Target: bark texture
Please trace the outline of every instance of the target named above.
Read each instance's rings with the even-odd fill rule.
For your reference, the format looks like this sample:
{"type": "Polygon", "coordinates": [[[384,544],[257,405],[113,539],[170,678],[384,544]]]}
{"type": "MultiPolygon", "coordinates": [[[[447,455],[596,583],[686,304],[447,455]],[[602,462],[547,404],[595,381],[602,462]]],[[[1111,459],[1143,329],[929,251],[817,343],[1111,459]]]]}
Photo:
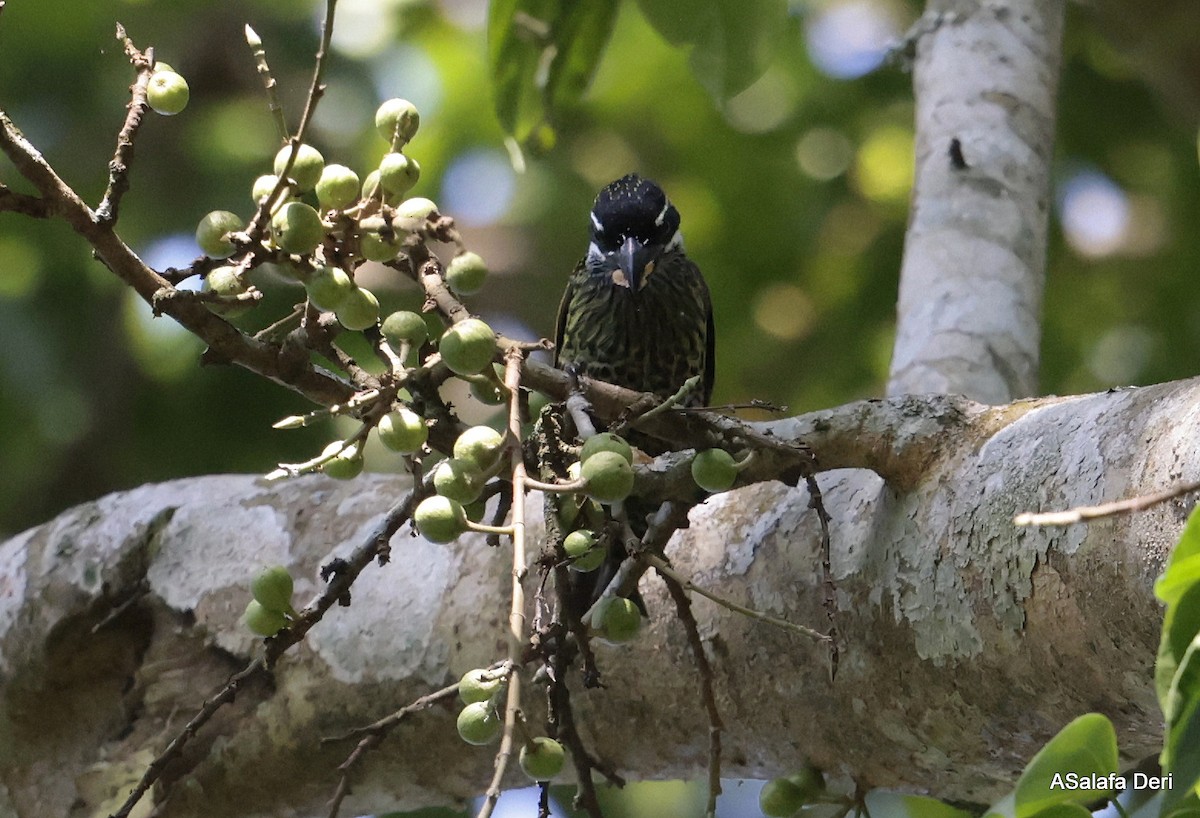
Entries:
{"type": "MultiPolygon", "coordinates": [[[[826,652],[812,643],[697,599],[695,606],[727,728],[725,775],[766,777],[808,761],[869,786],[901,787],[982,803],[1001,793],[1044,741],[1075,715],[1097,709],[1114,719],[1127,762],[1153,754],[1161,737],[1151,673],[1161,614],[1150,588],[1187,514],[1184,500],[1142,514],[1061,529],[1015,529],[1014,513],[1112,500],[1196,478],[1200,466],[1200,380],[989,408],[963,400],[910,398],[866,402],[774,424],[773,433],[804,438],[837,469],[820,476],[833,522],[833,554],[843,638],[840,672],[831,682],[826,652]]],[[[301,603],[318,591],[320,565],[353,547],[406,484],[402,478],[368,477],[347,484],[314,477],[266,487],[247,475],[170,482],[103,498],[0,545],[0,815],[105,816],[207,696],[262,648],[237,621],[257,567],[277,561],[293,568],[301,603]]],[[[362,574],[349,608],[335,608],[263,683],[244,689],[168,771],[171,795],[161,816],[277,816],[321,814],[354,742],[320,742],[378,718],[504,654],[509,555],[470,537],[442,547],[411,536],[406,526],[393,540],[392,562],[362,574]]],[[[632,778],[696,777],[706,764],[707,730],[686,643],[661,583],[649,576],[642,582],[653,622],[634,645],[599,649],[606,690],[576,691],[578,715],[598,755],[632,778]]],[[[767,482],[711,498],[667,550],[679,570],[724,596],[789,620],[823,628],[816,520],[805,491],[767,482]]],[[[344,815],[455,801],[479,793],[491,774],[491,751],[462,745],[454,731],[455,708],[434,708],[401,727],[357,769],[344,815]]],[[[540,694],[534,690],[525,701],[532,721],[539,721],[540,694]]]]}
{"type": "Polygon", "coordinates": [[[961,394],[996,405],[1037,393],[1041,306],[1046,252],[1050,160],[1053,148],[1064,0],[940,0],[931,3],[915,30],[916,174],[900,281],[897,334],[887,394],[926,393],[961,394]]]}

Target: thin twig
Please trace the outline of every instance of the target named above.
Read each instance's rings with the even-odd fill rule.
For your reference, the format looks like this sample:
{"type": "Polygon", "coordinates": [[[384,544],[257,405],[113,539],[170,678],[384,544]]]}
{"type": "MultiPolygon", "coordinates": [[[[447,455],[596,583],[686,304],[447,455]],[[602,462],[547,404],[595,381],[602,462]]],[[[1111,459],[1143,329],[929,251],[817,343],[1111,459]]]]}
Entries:
{"type": "Polygon", "coordinates": [[[260,37],[251,26],[247,24],[244,30],[245,38],[252,51],[258,73],[268,97],[269,110],[276,125],[281,140],[285,142],[288,138],[288,130],[282,104],[278,94],[278,86],[268,64],[265,50],[260,37]]]}
{"type": "Polygon", "coordinates": [[[353,582],[366,567],[384,552],[391,537],[410,516],[416,501],[417,492],[411,492],[396,504],[347,558],[340,561],[320,596],[298,613],[290,625],[274,637],[268,639],[264,656],[255,659],[233,677],[212,697],[205,702],[199,711],[148,766],[142,777],[120,808],[109,818],[127,818],[130,812],[161,776],[164,769],[224,704],[232,701],[241,687],[251,678],[268,671],[285,651],[301,641],[305,635],[333,605],[347,598],[353,582]]]}
{"type": "Polygon", "coordinates": [[[821,564],[822,570],[823,604],[829,624],[830,681],[835,680],[840,658],[838,638],[837,617],[838,612],[837,591],[831,568],[831,535],[829,525],[831,518],[824,505],[823,496],[815,475],[806,475],[806,481],[810,497],[810,508],[816,512],[821,532],[821,564]]]}
{"type": "Polygon", "coordinates": [[[163,771],[172,760],[181,754],[186,745],[223,705],[233,701],[241,687],[253,678],[267,672],[265,659],[261,657],[254,660],[236,674],[213,696],[204,702],[201,708],[167,746],[148,766],[141,778],[122,805],[110,818],[126,818],[134,807],[160,777],[163,771]]]}
{"type": "Polygon", "coordinates": [[[1140,511],[1144,510],[1200,489],[1200,482],[1192,482],[1151,494],[1093,506],[1082,506],[1064,511],[1039,513],[1027,512],[1017,515],[1012,522],[1019,526],[1063,526],[1084,521],[1140,511]]]}
{"type": "Polygon", "coordinates": [[[713,671],[707,657],[687,592],[679,581],[658,570],[675,604],[677,615],[684,627],[687,638],[700,678],[701,698],[709,723],[708,799],[705,814],[709,818],[715,818],[717,797],[721,794],[721,739],[723,724],[717,705],[713,682],[713,671]]]}
{"type": "Polygon", "coordinates": [[[508,429],[512,444],[510,457],[513,493],[511,516],[512,540],[512,578],[508,636],[508,658],[515,668],[509,679],[505,710],[505,721],[500,745],[495,757],[494,773],[478,813],[478,818],[490,818],[501,792],[501,786],[514,746],[514,734],[519,715],[521,699],[521,678],[517,668],[526,643],[525,598],[523,582],[527,572],[524,510],[525,506],[525,481],[527,476],[522,449],[517,443],[521,438],[522,426],[519,399],[523,353],[514,347],[506,353],[504,382],[510,391],[508,429]]]}
{"type": "Polygon", "coordinates": [[[259,208],[246,231],[256,241],[261,235],[267,220],[274,206],[288,185],[287,179],[298,153],[300,144],[304,141],[317,104],[324,92],[323,78],[330,46],[337,0],[326,0],[326,10],[321,32],[320,44],[315,58],[314,71],[302,116],[295,135],[291,137],[291,150],[274,189],[260,204],[259,208]]]}
{"type": "Polygon", "coordinates": [[[699,586],[675,570],[662,557],[648,552],[641,552],[635,558],[656,569],[660,573],[677,581],[688,591],[696,593],[725,608],[753,619],[770,624],[821,643],[830,643],[831,637],[807,626],[796,624],[744,606],[719,596],[699,586]]]}
{"type": "Polygon", "coordinates": [[[102,223],[111,225],[116,222],[121,199],[130,187],[128,176],[134,153],[135,139],[147,108],[147,90],[151,76],[152,66],[146,56],[135,47],[122,25],[118,23],[116,27],[116,38],[122,42],[126,55],[137,72],[137,77],[131,88],[131,98],[128,104],[126,118],[118,135],[114,155],[109,164],[109,175],[107,187],[102,200],[96,210],[96,219],[102,223]]]}
{"type": "Polygon", "coordinates": [[[329,818],[337,818],[343,800],[350,791],[350,773],[365,754],[380,743],[396,727],[409,717],[435,704],[456,697],[460,683],[456,683],[421,697],[397,711],[369,725],[355,729],[345,736],[322,739],[321,743],[325,744],[359,735],[363,736],[345,761],[338,767],[339,781],[333,797],[330,801],[329,818]]]}

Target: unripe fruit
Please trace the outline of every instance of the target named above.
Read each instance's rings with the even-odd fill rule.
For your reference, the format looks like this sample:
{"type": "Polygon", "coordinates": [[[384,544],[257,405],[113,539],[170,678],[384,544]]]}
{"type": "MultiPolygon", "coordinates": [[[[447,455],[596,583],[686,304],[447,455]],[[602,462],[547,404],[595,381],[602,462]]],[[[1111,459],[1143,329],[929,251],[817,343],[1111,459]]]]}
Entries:
{"type": "MultiPolygon", "coordinates": [[[[321,153],[315,148],[306,144],[301,144],[298,149],[296,157],[288,177],[295,182],[297,192],[305,192],[313,189],[320,178],[324,169],[324,159],[321,153]]],[[[274,160],[273,170],[276,175],[282,175],[283,170],[292,151],[290,143],[279,150],[274,160]]]]}
{"type": "Polygon", "coordinates": [[[368,199],[376,196],[382,194],[382,187],[379,180],[380,175],[378,169],[369,172],[366,178],[363,182],[362,191],[362,198],[368,199]]]}
{"type": "Polygon", "coordinates": [[[481,289],[488,272],[486,265],[479,254],[469,251],[458,254],[452,259],[447,267],[445,275],[446,282],[454,292],[460,295],[471,295],[481,289]]]}
{"type": "Polygon", "coordinates": [[[586,528],[571,532],[565,539],[563,545],[566,555],[571,559],[570,568],[578,572],[588,572],[594,570],[602,565],[606,556],[605,549],[598,545],[594,532],[586,528]]]}
{"type": "Polygon", "coordinates": [[[379,168],[379,179],[386,193],[396,196],[402,196],[416,184],[420,175],[420,168],[417,162],[404,154],[395,152],[386,154],[382,159],[379,168]]]}
{"type": "Polygon", "coordinates": [[[461,504],[440,495],[434,495],[423,500],[414,511],[413,521],[421,535],[431,542],[442,544],[451,542],[467,529],[467,519],[461,504]]]}
{"type": "Polygon", "coordinates": [[[482,473],[489,471],[497,462],[504,447],[504,438],[499,432],[490,427],[481,425],[468,428],[456,439],[453,448],[453,455],[456,459],[470,463],[482,473]]]}
{"type": "MultiPolygon", "coordinates": [[[[278,183],[279,177],[273,174],[258,176],[252,186],[251,199],[257,205],[261,205],[262,201],[272,192],[278,183]]],[[[273,212],[277,212],[285,204],[289,201],[292,192],[290,186],[285,186],[276,202],[273,212]]]]}
{"type": "Polygon", "coordinates": [[[477,400],[487,405],[499,405],[505,402],[508,396],[508,391],[505,387],[490,380],[484,381],[471,380],[470,385],[470,392],[477,400]]]}
{"type": "Polygon", "coordinates": [[[362,288],[354,287],[334,312],[339,322],[346,328],[353,331],[360,331],[373,326],[378,322],[379,314],[379,306],[377,298],[368,290],[362,288]]]}
{"type": "Polygon", "coordinates": [[[491,363],[496,351],[496,336],[490,326],[481,320],[473,318],[469,318],[456,323],[444,332],[439,342],[439,350],[444,361],[449,369],[459,375],[473,375],[480,372],[491,363]]]}
{"type": "Polygon", "coordinates": [[[172,65],[160,60],[155,60],[153,67],[153,72],[168,71],[177,73],[172,65]]]}
{"type": "Polygon", "coordinates": [[[294,584],[293,579],[285,566],[276,565],[264,569],[252,580],[251,591],[253,598],[263,607],[270,611],[286,613],[292,611],[291,601],[294,590],[294,584]]]}
{"type": "Polygon", "coordinates": [[[437,214],[437,206],[433,201],[422,197],[414,197],[401,202],[395,209],[396,217],[401,220],[404,229],[414,232],[423,229],[430,217],[437,214]]]}
{"type": "Polygon", "coordinates": [[[319,309],[325,311],[333,311],[338,309],[354,289],[353,281],[345,271],[337,267],[321,266],[312,272],[305,283],[305,288],[311,302],[319,309]]]}
{"type": "Polygon", "coordinates": [[[519,755],[519,763],[522,769],[532,780],[540,782],[549,781],[555,778],[562,770],[565,760],[565,751],[561,743],[548,737],[537,737],[523,746],[519,755]]]}
{"type": "Polygon", "coordinates": [[[406,407],[402,407],[384,416],[377,425],[379,440],[389,449],[403,453],[410,453],[418,451],[428,438],[428,427],[421,416],[406,407]]]}
{"type": "Polygon", "coordinates": [[[419,127],[419,113],[414,105],[406,99],[395,98],[382,102],[375,115],[375,125],[385,141],[397,148],[411,140],[419,127]]]}
{"type": "Polygon", "coordinates": [[[793,782],[787,778],[776,778],[766,783],[760,791],[759,798],[760,811],[769,818],[788,818],[798,812],[804,805],[806,800],[800,788],[793,782]]]}
{"type": "Polygon", "coordinates": [[[340,164],[332,164],[325,166],[315,186],[316,194],[323,209],[343,209],[358,201],[360,181],[358,175],[350,168],[340,164]]]}
{"type": "Polygon", "coordinates": [[[343,447],[342,441],[333,441],[323,451],[322,455],[331,455],[335,452],[341,451],[322,464],[321,469],[323,473],[336,479],[351,479],[357,476],[363,471],[364,461],[358,443],[343,447]]]}
{"type": "Polygon", "coordinates": [[[484,482],[483,476],[475,465],[467,461],[451,458],[440,463],[434,472],[433,481],[436,492],[440,495],[463,504],[474,502],[480,495],[484,482]]]}
{"type": "Polygon", "coordinates": [[[734,458],[727,452],[721,449],[708,449],[698,453],[693,460],[691,466],[691,472],[694,480],[699,487],[709,492],[721,492],[730,488],[736,480],[738,471],[734,458]]]}
{"type": "Polygon", "coordinates": [[[498,673],[480,668],[469,671],[461,677],[458,690],[459,696],[464,704],[489,701],[493,696],[505,687],[505,679],[498,673]]]}
{"type": "Polygon", "coordinates": [[[287,620],[282,612],[268,609],[255,600],[251,600],[247,605],[242,618],[245,625],[255,634],[266,637],[273,636],[287,625],[287,620]]]}
{"type": "Polygon", "coordinates": [[[322,241],[325,231],[320,215],[310,205],[297,201],[290,201],[283,205],[272,218],[272,226],[276,243],[286,252],[299,255],[311,253],[322,241]]]}
{"type": "Polygon", "coordinates": [[[467,704],[460,713],[457,719],[457,729],[460,736],[467,743],[478,746],[490,744],[499,736],[503,726],[503,722],[494,706],[488,701],[467,704]]]}
{"type": "Polygon", "coordinates": [[[359,238],[359,248],[361,254],[366,260],[383,263],[396,258],[399,254],[401,247],[400,237],[394,234],[389,238],[385,238],[379,233],[372,231],[363,231],[359,238]]]}
{"type": "Polygon", "coordinates": [[[601,503],[612,503],[625,499],[632,491],[634,484],[634,473],[629,462],[618,453],[610,451],[601,451],[593,455],[582,464],[581,475],[587,482],[584,488],[586,494],[601,503]]]}
{"type": "Polygon", "coordinates": [[[602,602],[594,616],[594,622],[602,638],[614,644],[622,644],[633,640],[638,634],[642,626],[641,610],[631,600],[621,597],[610,597],[602,602]]]}
{"type": "Polygon", "coordinates": [[[825,782],[822,772],[810,764],[806,764],[799,772],[787,776],[787,780],[798,787],[805,802],[810,801],[825,791],[825,782]]]}
{"type": "Polygon", "coordinates": [[[603,451],[619,453],[630,465],[633,461],[633,452],[629,444],[621,437],[612,433],[604,432],[592,436],[585,440],[580,452],[580,461],[585,462],[594,455],[603,451]]]}
{"type": "Polygon", "coordinates": [[[225,235],[241,230],[243,225],[240,217],[230,211],[218,210],[209,213],[202,218],[196,229],[196,241],[201,250],[208,256],[215,259],[223,259],[231,256],[237,247],[225,235]]]}
{"type": "Polygon", "coordinates": [[[206,285],[210,291],[223,296],[235,296],[247,291],[248,287],[243,278],[239,275],[236,266],[224,265],[211,270],[205,277],[206,285]]]}
{"type": "Polygon", "coordinates": [[[150,107],[156,112],[163,115],[171,115],[178,114],[186,108],[190,95],[188,84],[182,76],[172,70],[158,70],[152,74],[147,89],[147,101],[150,107]]]}
{"type": "Polygon", "coordinates": [[[481,499],[463,506],[466,516],[470,522],[481,523],[486,512],[487,502],[481,499]]]}
{"type": "Polygon", "coordinates": [[[398,352],[401,347],[406,344],[412,347],[419,347],[425,343],[428,338],[428,326],[423,318],[419,314],[409,311],[397,311],[388,315],[384,320],[381,327],[382,334],[392,348],[398,352]]]}

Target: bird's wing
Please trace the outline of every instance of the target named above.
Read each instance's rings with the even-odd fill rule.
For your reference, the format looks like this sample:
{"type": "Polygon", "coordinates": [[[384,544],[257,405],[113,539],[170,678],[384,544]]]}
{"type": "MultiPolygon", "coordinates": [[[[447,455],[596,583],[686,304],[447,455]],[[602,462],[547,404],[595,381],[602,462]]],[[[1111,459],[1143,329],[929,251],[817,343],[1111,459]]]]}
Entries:
{"type": "Polygon", "coordinates": [[[716,328],[713,324],[713,301],[708,301],[708,329],[707,336],[704,340],[704,386],[703,405],[707,406],[713,397],[713,384],[716,379],[716,328]]]}
{"type": "Polygon", "coordinates": [[[561,355],[564,339],[568,315],[574,291],[574,274],[569,279],[560,303],[557,317],[554,343],[555,347],[554,356],[554,364],[556,368],[561,366],[561,355]]]}

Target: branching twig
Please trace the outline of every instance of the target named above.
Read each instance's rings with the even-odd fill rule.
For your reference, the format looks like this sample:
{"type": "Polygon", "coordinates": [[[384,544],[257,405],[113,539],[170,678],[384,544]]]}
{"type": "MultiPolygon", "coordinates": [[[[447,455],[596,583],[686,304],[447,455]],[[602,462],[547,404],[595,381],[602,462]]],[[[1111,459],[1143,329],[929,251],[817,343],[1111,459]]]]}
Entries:
{"type": "MultiPolygon", "coordinates": [[[[323,78],[331,41],[337,0],[326,0],[326,9],[322,27],[320,44],[315,58],[314,71],[301,120],[295,134],[291,139],[291,150],[274,189],[262,201],[246,232],[255,240],[260,237],[274,206],[288,185],[288,177],[297,156],[299,149],[305,138],[317,104],[324,93],[323,78]]],[[[286,123],[283,128],[286,134],[286,123]]]]}
{"type": "Polygon", "coordinates": [[[7,211],[14,212],[34,218],[49,218],[55,215],[47,200],[39,197],[21,193],[12,190],[0,183],[0,212],[7,211]]]}
{"type": "Polygon", "coordinates": [[[333,605],[346,598],[351,586],[362,570],[384,552],[391,537],[410,516],[416,500],[417,492],[410,492],[404,499],[397,503],[348,557],[340,561],[321,595],[296,615],[289,627],[267,641],[264,655],[251,661],[243,670],[236,674],[212,697],[206,701],[200,710],[149,765],[138,783],[123,804],[110,818],[125,818],[159,778],[166,767],[223,705],[232,701],[242,686],[250,679],[268,671],[285,651],[299,642],[333,605]]]}
{"type": "Polygon", "coordinates": [[[1093,506],[1082,506],[1064,511],[1039,513],[1027,512],[1017,515],[1013,521],[1016,526],[1063,526],[1094,519],[1141,511],[1192,492],[1200,490],[1200,482],[1192,482],[1151,494],[1093,506]]]}
{"type": "Polygon", "coordinates": [[[339,783],[330,802],[329,818],[337,818],[342,802],[350,790],[349,780],[351,771],[367,752],[379,744],[396,727],[409,717],[435,704],[456,697],[460,685],[456,683],[421,697],[397,711],[367,726],[358,728],[343,736],[321,739],[323,744],[348,738],[359,735],[363,736],[345,761],[338,767],[339,783]]]}

